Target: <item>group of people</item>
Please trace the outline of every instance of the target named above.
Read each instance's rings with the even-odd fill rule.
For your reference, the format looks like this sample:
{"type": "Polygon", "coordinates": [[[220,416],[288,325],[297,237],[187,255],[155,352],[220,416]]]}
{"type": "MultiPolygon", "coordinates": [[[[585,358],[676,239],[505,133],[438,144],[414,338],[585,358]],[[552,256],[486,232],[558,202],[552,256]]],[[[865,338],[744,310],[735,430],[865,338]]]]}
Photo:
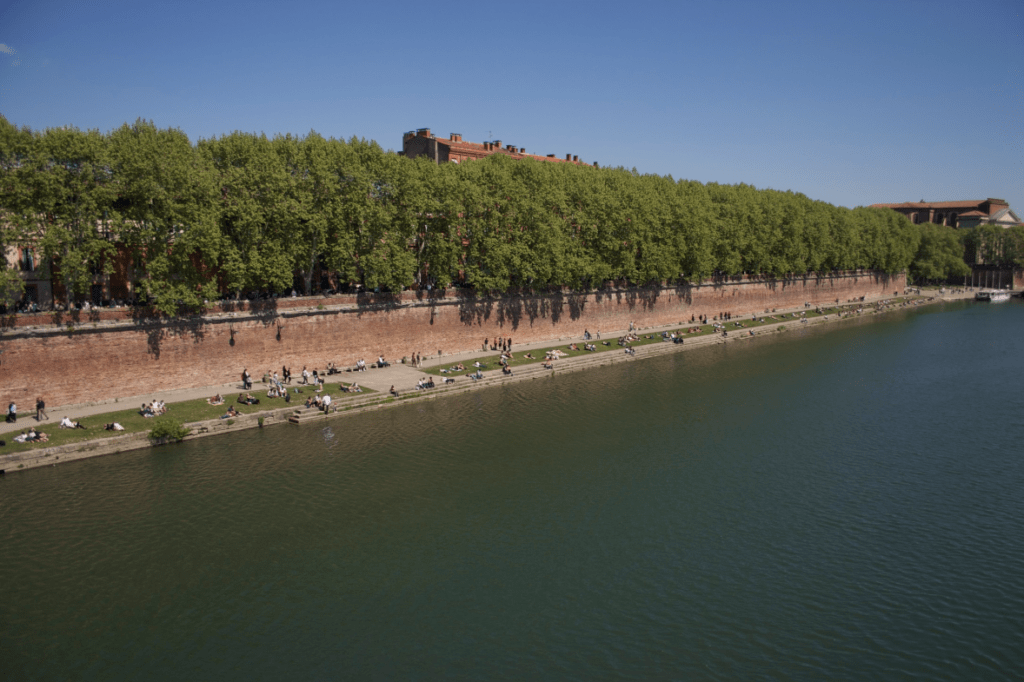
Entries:
{"type": "Polygon", "coordinates": [[[150,418],[163,415],[167,412],[167,407],[165,402],[160,400],[155,400],[147,404],[142,404],[139,412],[143,417],[150,418]]]}
{"type": "Polygon", "coordinates": [[[619,337],[617,343],[621,346],[627,346],[631,343],[636,341],[640,338],[631,331],[624,336],[619,337]]]}
{"type": "Polygon", "coordinates": [[[32,426],[26,431],[13,438],[13,442],[23,443],[48,442],[48,434],[41,432],[37,432],[32,426]]]}
{"type": "Polygon", "coordinates": [[[500,351],[509,352],[512,348],[512,337],[495,337],[494,339],[486,338],[483,343],[483,350],[500,351]]]}
{"type": "Polygon", "coordinates": [[[313,407],[326,413],[330,410],[332,403],[332,399],[330,394],[316,395],[308,396],[304,406],[307,408],[313,407]]]}

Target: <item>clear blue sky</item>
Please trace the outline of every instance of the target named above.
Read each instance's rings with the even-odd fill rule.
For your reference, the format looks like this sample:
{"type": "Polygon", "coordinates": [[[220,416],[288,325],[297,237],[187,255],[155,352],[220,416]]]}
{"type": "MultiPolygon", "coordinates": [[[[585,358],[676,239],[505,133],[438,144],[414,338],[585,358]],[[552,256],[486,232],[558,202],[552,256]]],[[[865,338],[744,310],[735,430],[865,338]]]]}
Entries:
{"type": "Polygon", "coordinates": [[[1020,0],[957,2],[561,2],[516,3],[338,2],[310,3],[5,0],[0,8],[0,112],[13,123],[39,129],[67,124],[107,131],[140,117],[185,131],[193,141],[237,130],[367,138],[399,150],[403,131],[428,126],[437,134],[461,132],[468,141],[499,139],[536,153],[577,154],[585,161],[690,179],[788,189],[844,206],[896,201],[1004,198],[1024,217],[1024,17],[1020,0]]]}

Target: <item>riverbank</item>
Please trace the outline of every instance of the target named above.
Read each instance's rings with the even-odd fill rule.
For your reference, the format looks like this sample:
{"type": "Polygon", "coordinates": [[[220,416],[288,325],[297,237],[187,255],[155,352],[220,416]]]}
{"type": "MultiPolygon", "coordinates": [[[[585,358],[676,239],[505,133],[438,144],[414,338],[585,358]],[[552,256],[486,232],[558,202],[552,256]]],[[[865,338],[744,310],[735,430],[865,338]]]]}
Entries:
{"type": "MultiPolygon", "coordinates": [[[[596,351],[569,350],[569,342],[583,343],[580,337],[552,339],[546,342],[516,346],[510,377],[497,370],[497,355],[481,351],[461,353],[432,362],[429,367],[416,368],[400,364],[381,369],[330,376],[324,390],[336,398],[329,414],[269,400],[262,408],[230,419],[208,418],[186,423],[191,429],[189,440],[250,428],[258,428],[288,422],[301,424],[345,414],[380,409],[406,402],[431,399],[500,384],[537,379],[616,362],[623,362],[720,343],[733,343],[784,331],[798,325],[825,324],[913,306],[970,298],[973,293],[929,292],[919,295],[875,299],[823,309],[819,315],[813,308],[793,308],[733,318],[725,322],[727,335],[709,325],[699,326],[700,332],[690,332],[699,325],[671,325],[639,329],[633,345],[636,355],[626,354],[616,341],[628,331],[606,332],[596,351]],[[337,394],[342,377],[349,384],[353,379],[375,392],[337,394]],[[437,387],[416,391],[416,384],[428,373],[439,379],[437,387]],[[557,349],[565,355],[546,368],[541,362],[547,351],[557,349]],[[483,379],[475,380],[466,377],[476,361],[483,365],[483,379]],[[682,344],[663,341],[662,333],[681,332],[682,344]],[[465,365],[466,371],[442,372],[457,364],[465,365]],[[440,377],[456,378],[454,384],[442,384],[440,377]],[[528,352],[536,357],[532,362],[521,357],[528,352]],[[398,394],[397,398],[387,392],[393,386],[398,394]]],[[[52,408],[53,418],[38,425],[34,419],[23,419],[16,424],[3,424],[0,432],[9,443],[0,457],[0,470],[9,472],[153,446],[146,427],[119,436],[87,437],[114,419],[110,401],[67,409],[52,408]],[[89,427],[80,440],[52,445],[13,445],[9,436],[32,425],[50,433],[57,431],[57,422],[65,415],[89,427]]],[[[114,403],[136,405],[158,399],[170,405],[169,417],[175,417],[176,405],[199,401],[218,393],[232,402],[241,386],[236,383],[195,389],[186,389],[121,399],[114,403]]],[[[266,385],[258,395],[264,400],[266,385]]]]}

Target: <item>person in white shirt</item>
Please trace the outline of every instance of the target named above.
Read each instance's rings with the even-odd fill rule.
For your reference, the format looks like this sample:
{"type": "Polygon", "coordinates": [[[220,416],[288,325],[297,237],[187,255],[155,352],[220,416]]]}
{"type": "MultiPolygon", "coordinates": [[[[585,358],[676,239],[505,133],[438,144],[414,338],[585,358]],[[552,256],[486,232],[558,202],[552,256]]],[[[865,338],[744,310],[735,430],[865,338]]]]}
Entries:
{"type": "Polygon", "coordinates": [[[329,411],[330,406],[332,400],[330,395],[326,393],[323,397],[322,401],[323,409],[325,413],[329,411]]]}
{"type": "Polygon", "coordinates": [[[75,428],[75,424],[66,415],[59,424],[60,428],[68,428],[72,429],[75,428]]]}

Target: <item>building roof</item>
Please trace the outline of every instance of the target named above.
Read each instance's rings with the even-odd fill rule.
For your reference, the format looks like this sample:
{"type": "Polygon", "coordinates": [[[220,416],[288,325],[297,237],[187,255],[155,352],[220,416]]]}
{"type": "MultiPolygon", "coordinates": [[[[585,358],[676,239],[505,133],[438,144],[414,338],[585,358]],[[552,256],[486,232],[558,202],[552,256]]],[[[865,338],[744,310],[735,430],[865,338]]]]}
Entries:
{"type": "Polygon", "coordinates": [[[576,158],[560,158],[554,155],[545,156],[527,153],[512,145],[502,146],[500,142],[486,143],[471,142],[460,139],[444,138],[430,134],[429,129],[424,129],[406,134],[435,140],[439,144],[448,147],[450,154],[462,155],[474,157],[483,157],[493,154],[502,154],[518,160],[526,158],[549,162],[570,163],[576,165],[590,165],[576,158]]]}
{"type": "Polygon", "coordinates": [[[1006,205],[1005,201],[990,198],[986,199],[969,201],[923,202],[881,203],[872,205],[871,207],[882,208],[901,209],[946,209],[969,208],[980,209],[980,206],[985,203],[1006,205]]]}

